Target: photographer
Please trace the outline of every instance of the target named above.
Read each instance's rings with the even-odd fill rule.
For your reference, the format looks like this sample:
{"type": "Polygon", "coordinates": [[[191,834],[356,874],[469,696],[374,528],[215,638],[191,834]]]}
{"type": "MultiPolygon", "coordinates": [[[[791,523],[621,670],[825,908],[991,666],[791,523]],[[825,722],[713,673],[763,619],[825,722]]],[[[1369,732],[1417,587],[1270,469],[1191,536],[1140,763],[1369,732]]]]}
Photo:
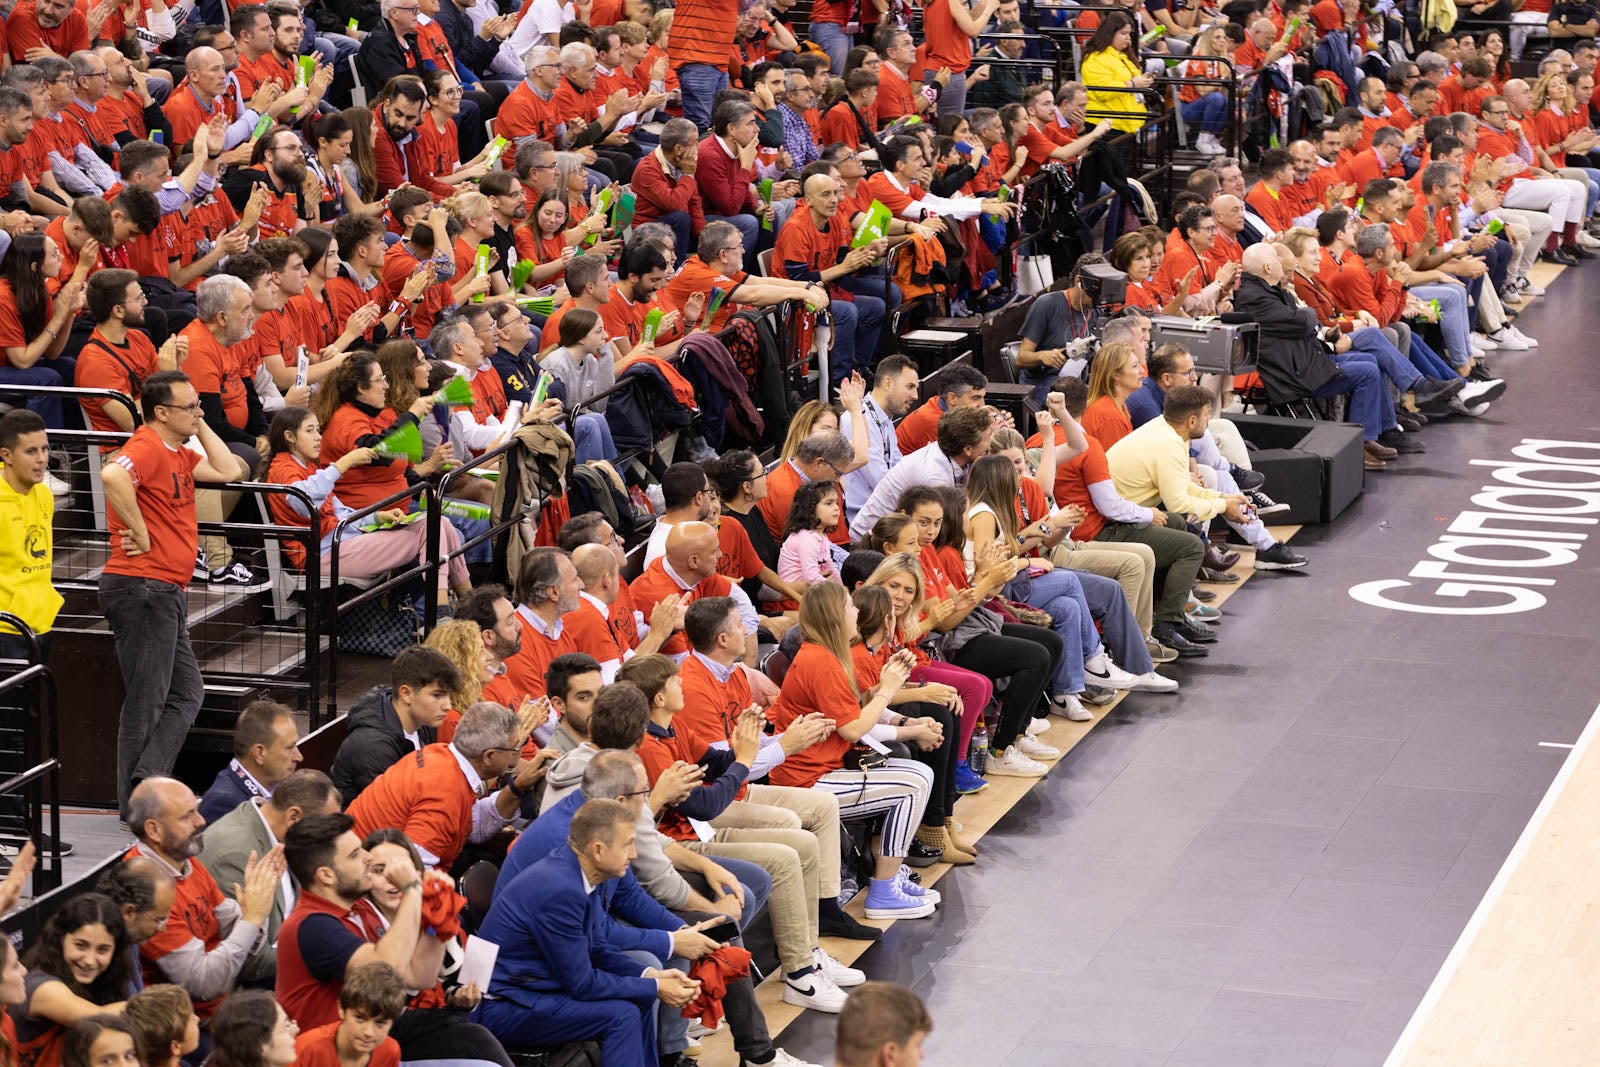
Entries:
{"type": "Polygon", "coordinates": [[[1097,264],[1106,264],[1105,256],[1087,252],[1073,264],[1069,289],[1041,294],[1029,308],[1021,330],[1021,346],[1016,358],[1017,374],[1019,382],[1033,386],[1035,402],[1043,407],[1049,384],[1064,373],[1070,376],[1082,373],[1082,362],[1062,371],[1069,360],[1086,360],[1095,345],[1104,317],[1087,285],[1094,287],[1094,279],[1086,279],[1085,268],[1097,264]]]}

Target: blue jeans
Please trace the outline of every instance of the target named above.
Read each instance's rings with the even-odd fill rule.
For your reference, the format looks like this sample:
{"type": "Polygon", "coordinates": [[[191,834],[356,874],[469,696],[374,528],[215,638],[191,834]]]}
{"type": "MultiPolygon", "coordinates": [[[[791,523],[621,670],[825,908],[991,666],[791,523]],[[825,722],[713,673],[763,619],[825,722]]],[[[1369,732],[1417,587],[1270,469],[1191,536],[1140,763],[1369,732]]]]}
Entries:
{"type": "Polygon", "coordinates": [[[853,301],[831,300],[830,306],[834,319],[833,346],[829,356],[830,381],[835,385],[859,369],[865,376],[876,350],[885,315],[885,303],[878,297],[859,295],[853,301]]]}
{"type": "Polygon", "coordinates": [[[573,424],[573,433],[576,463],[597,460],[614,461],[619,457],[607,422],[602,414],[595,412],[584,412],[577,416],[573,424]]]}
{"type": "MultiPolygon", "coordinates": [[[[72,384],[71,379],[64,381],[60,373],[42,361],[26,369],[0,365],[0,385],[59,387],[72,384]]],[[[62,402],[60,396],[31,395],[26,398],[26,407],[44,419],[47,428],[59,430],[64,428],[62,402]]]]}
{"type": "Polygon", "coordinates": [[[1446,350],[1445,356],[1456,368],[1465,367],[1471,358],[1470,332],[1466,291],[1463,286],[1446,283],[1431,283],[1411,287],[1411,291],[1423,304],[1437,298],[1440,304],[1440,315],[1439,324],[1443,333],[1446,350]]]}
{"type": "Polygon", "coordinates": [[[1447,380],[1458,375],[1455,369],[1430,348],[1416,331],[1412,331],[1409,352],[1410,361],[1424,376],[1447,380]]]}
{"type": "Polygon", "coordinates": [[[1205,94],[1193,101],[1181,105],[1180,110],[1185,123],[1214,134],[1222,131],[1226,126],[1228,114],[1227,98],[1221,91],[1213,91],[1205,94]]]}
{"type": "MultiPolygon", "coordinates": [[[[844,32],[844,27],[836,23],[824,22],[814,22],[809,25],[807,33],[811,42],[822,48],[829,55],[831,72],[834,77],[843,77],[848,56],[853,44],[852,38],[844,32]]],[[[687,97],[684,104],[687,108],[687,97]]]]}
{"type": "Polygon", "coordinates": [[[1373,352],[1352,348],[1348,352],[1331,357],[1348,375],[1351,365],[1364,364],[1379,372],[1377,395],[1378,399],[1378,416],[1381,429],[1387,429],[1396,425],[1393,398],[1384,381],[1385,370],[1380,359],[1373,352]]]}
{"type": "Polygon", "coordinates": [[[1053,620],[1052,628],[1062,640],[1063,651],[1051,684],[1051,696],[1083,692],[1085,685],[1084,661],[1100,650],[1100,641],[1090,606],[1085,597],[1080,573],[1060,568],[1028,579],[1024,602],[1049,613],[1053,620]]]}
{"type": "Polygon", "coordinates": [[[1349,335],[1351,342],[1351,353],[1368,354],[1384,374],[1402,393],[1411,391],[1423,376],[1414,365],[1399,353],[1379,328],[1368,327],[1354,331],[1349,335]]]}
{"type": "MultiPolygon", "coordinates": [[[[728,88],[729,80],[726,71],[707,64],[691,63],[680,68],[679,77],[684,116],[694,122],[698,130],[703,134],[711,128],[711,115],[712,101],[718,91],[728,88]]],[[[689,252],[681,245],[679,253],[686,256],[689,252]]]]}
{"type": "Polygon", "coordinates": [[[1082,587],[1084,597],[1095,620],[1099,622],[1103,641],[1121,667],[1135,674],[1145,674],[1154,668],[1140,627],[1120,583],[1113,579],[1082,571],[1073,571],[1082,587]]]}
{"type": "Polygon", "coordinates": [[[1350,418],[1362,426],[1365,440],[1374,442],[1382,431],[1393,425],[1392,406],[1389,422],[1385,425],[1382,412],[1383,402],[1387,397],[1380,372],[1373,363],[1347,362],[1340,365],[1344,375],[1329,382],[1310,395],[1319,398],[1350,394],[1350,418]]]}

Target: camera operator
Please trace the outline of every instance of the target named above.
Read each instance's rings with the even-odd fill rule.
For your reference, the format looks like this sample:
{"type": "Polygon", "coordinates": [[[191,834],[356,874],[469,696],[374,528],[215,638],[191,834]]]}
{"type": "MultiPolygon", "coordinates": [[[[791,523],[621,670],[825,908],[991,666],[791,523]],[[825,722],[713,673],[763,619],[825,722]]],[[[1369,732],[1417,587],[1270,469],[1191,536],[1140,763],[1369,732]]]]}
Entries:
{"type": "Polygon", "coordinates": [[[1085,267],[1107,264],[1105,257],[1097,253],[1088,253],[1079,257],[1072,267],[1071,284],[1067,289],[1040,294],[1030,307],[1020,332],[1020,348],[1016,358],[1018,382],[1032,386],[1036,403],[1043,408],[1049,384],[1059,376],[1080,376],[1090,354],[1097,345],[1099,332],[1110,312],[1097,303],[1097,280],[1086,275],[1085,267]]]}

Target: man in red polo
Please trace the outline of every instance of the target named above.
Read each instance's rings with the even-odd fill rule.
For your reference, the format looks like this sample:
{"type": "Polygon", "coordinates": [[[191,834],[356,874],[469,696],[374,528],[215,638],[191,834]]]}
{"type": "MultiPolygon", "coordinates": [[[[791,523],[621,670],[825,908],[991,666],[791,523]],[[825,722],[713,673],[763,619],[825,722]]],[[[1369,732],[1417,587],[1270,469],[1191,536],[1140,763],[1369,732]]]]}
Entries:
{"type": "MultiPolygon", "coordinates": [[[[668,535],[665,553],[650,564],[642,575],[632,583],[631,590],[636,606],[649,617],[657,603],[671,595],[680,595],[680,604],[687,605],[700,597],[710,596],[742,598],[728,578],[715,572],[721,549],[716,530],[704,522],[686,522],[676,525],[668,535]]],[[[661,646],[661,653],[671,656],[687,653],[690,645],[680,629],[661,646]]],[[[751,662],[755,644],[755,614],[751,608],[745,620],[747,662],[751,662]]],[[[748,601],[741,602],[741,612],[745,612],[748,601]]]]}

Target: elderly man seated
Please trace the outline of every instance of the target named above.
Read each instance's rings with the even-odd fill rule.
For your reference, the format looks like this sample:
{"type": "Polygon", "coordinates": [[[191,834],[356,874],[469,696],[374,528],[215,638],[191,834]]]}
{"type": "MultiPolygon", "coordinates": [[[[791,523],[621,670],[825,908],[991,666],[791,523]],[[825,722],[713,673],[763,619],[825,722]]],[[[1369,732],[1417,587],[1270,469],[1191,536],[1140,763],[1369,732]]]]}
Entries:
{"type": "MultiPolygon", "coordinates": [[[[1392,402],[1385,391],[1381,373],[1374,364],[1354,362],[1341,366],[1335,363],[1320,335],[1317,315],[1282,287],[1284,268],[1276,248],[1263,244],[1246,249],[1242,263],[1244,274],[1235,297],[1235,312],[1228,318],[1260,324],[1259,373],[1272,403],[1283,403],[1306,397],[1320,398],[1349,393],[1351,418],[1363,427],[1366,470],[1380,470],[1399,453],[1379,442],[1378,437],[1393,424],[1392,402]],[[1386,402],[1392,406],[1387,422],[1383,413],[1386,402]]],[[[1348,337],[1337,335],[1334,351],[1344,352],[1351,346],[1348,337]]]]}

